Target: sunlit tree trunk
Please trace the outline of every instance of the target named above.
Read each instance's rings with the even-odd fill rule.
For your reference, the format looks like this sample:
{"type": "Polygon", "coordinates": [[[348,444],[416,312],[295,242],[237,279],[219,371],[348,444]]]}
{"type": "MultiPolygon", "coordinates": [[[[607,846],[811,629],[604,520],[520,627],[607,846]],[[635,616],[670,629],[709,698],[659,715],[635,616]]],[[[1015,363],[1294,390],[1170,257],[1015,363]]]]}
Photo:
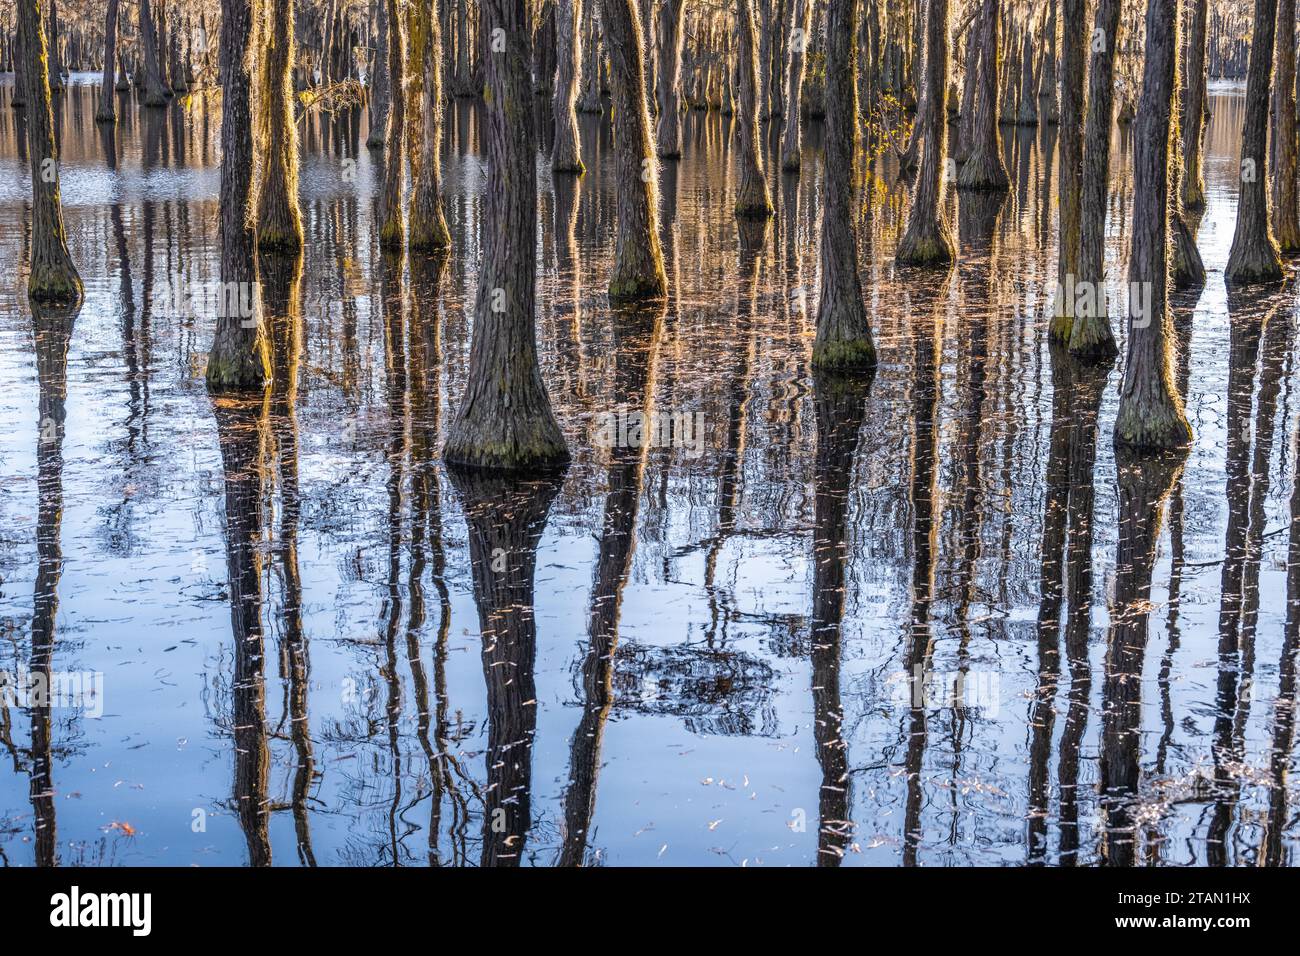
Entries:
{"type": "Polygon", "coordinates": [[[1078,276],[1075,315],[1069,338],[1069,349],[1072,354],[1090,360],[1114,355],[1117,350],[1109,318],[1104,268],[1106,214],[1108,210],[1108,190],[1111,130],[1113,115],[1114,68],[1121,0],[1098,0],[1094,20],[1085,133],[1078,276]]]}
{"type": "Polygon", "coordinates": [[[949,57],[948,42],[948,0],[929,0],[926,28],[926,50],[922,99],[923,156],[906,230],[898,246],[896,258],[900,264],[923,265],[943,265],[953,261],[954,251],[951,230],[943,216],[941,208],[945,157],[945,139],[947,79],[949,57]]]}
{"type": "Polygon", "coordinates": [[[426,42],[422,45],[422,115],[418,170],[413,187],[409,214],[410,248],[418,250],[437,250],[449,248],[451,241],[443,207],[440,151],[443,121],[443,54],[442,33],[437,0],[422,0],[420,16],[425,19],[426,42]]]}
{"type": "Polygon", "coordinates": [[[683,21],[687,0],[661,0],[658,13],[658,69],[656,73],[656,94],[658,109],[656,145],[660,158],[672,159],[681,157],[681,96],[682,56],[684,40],[683,21]]]}
{"type": "Polygon", "coordinates": [[[583,42],[582,47],[583,59],[581,85],[581,92],[577,105],[577,111],[582,113],[599,114],[603,111],[601,96],[601,41],[596,26],[596,13],[598,0],[589,0],[583,6],[583,42]]]}
{"type": "Polygon", "coordinates": [[[581,156],[575,108],[582,47],[580,28],[583,0],[558,0],[556,8],[556,25],[557,53],[553,105],[555,132],[551,161],[552,171],[558,173],[584,173],[584,167],[581,156]]]}
{"type": "Polygon", "coordinates": [[[790,35],[787,42],[788,56],[785,90],[785,104],[783,110],[784,128],[781,150],[781,168],[788,172],[797,172],[801,165],[801,94],[806,68],[806,53],[809,40],[812,12],[816,0],[791,0],[790,35]]]}
{"type": "Polygon", "coordinates": [[[82,282],[69,254],[60,198],[60,173],[47,64],[46,41],[40,0],[19,0],[18,15],[23,57],[17,67],[22,72],[24,86],[28,94],[27,147],[32,188],[32,223],[28,294],[32,301],[71,304],[82,299],[82,282]]]}
{"type": "Polygon", "coordinates": [[[1203,208],[1205,201],[1205,188],[1202,163],[1206,93],[1207,0],[1190,0],[1189,35],[1187,40],[1186,83],[1181,145],[1185,170],[1182,182],[1182,201],[1185,209],[1192,210],[1203,208]]]}
{"type": "Polygon", "coordinates": [[[1225,272],[1225,281],[1235,285],[1279,280],[1283,274],[1278,249],[1270,227],[1267,204],[1267,149],[1270,89],[1272,76],[1277,0],[1255,0],[1243,126],[1240,177],[1241,181],[1236,226],[1225,272]]]}
{"type": "Polygon", "coordinates": [[[291,69],[296,55],[293,0],[272,0],[270,26],[266,33],[265,59],[260,122],[264,131],[264,153],[263,179],[258,195],[258,245],[260,249],[279,250],[295,254],[303,245],[303,226],[298,194],[299,149],[294,110],[294,94],[291,69]]]}
{"type": "Polygon", "coordinates": [[[119,0],[107,0],[105,19],[103,71],[100,98],[95,118],[97,122],[114,123],[116,119],[115,72],[117,61],[117,24],[119,8],[119,0]]]}
{"type": "Polygon", "coordinates": [[[374,149],[384,147],[387,127],[387,116],[392,96],[387,54],[390,49],[388,0],[375,0],[374,29],[374,50],[370,65],[370,74],[367,78],[369,102],[369,131],[366,143],[368,148],[374,149]]]}
{"type": "Polygon", "coordinates": [[[387,7],[388,33],[388,62],[389,96],[385,141],[384,181],[379,205],[380,245],[387,250],[400,250],[404,240],[402,205],[405,169],[403,144],[405,140],[405,49],[403,23],[398,0],[384,0],[387,7]]]}
{"type": "Polygon", "coordinates": [[[465,392],[447,438],[443,458],[455,465],[492,470],[541,470],[567,462],[569,455],[541,376],[536,349],[536,252],[537,236],[536,129],[531,87],[531,34],[527,0],[483,0],[484,22],[499,25],[504,48],[487,58],[485,66],[487,177],[483,194],[482,257],[474,313],[471,353],[465,392]]]}
{"type": "Polygon", "coordinates": [[[1296,33],[1296,0],[1277,0],[1276,73],[1273,90],[1271,150],[1272,226],[1281,251],[1288,254],[1300,252],[1300,221],[1297,217],[1297,125],[1295,37],[1296,33]]]}
{"type": "Polygon", "coordinates": [[[826,99],[825,168],[822,203],[823,213],[820,241],[821,287],[812,360],[814,367],[822,369],[874,367],[876,352],[863,299],[857,261],[857,241],[852,208],[857,133],[856,36],[857,0],[828,0],[825,28],[826,99]]]}
{"type": "Polygon", "coordinates": [[[958,175],[957,184],[958,189],[991,190],[1009,189],[1009,178],[1003,160],[999,125],[997,119],[997,95],[1000,21],[999,0],[983,0],[980,16],[978,67],[977,79],[967,76],[967,82],[978,82],[974,98],[973,114],[970,119],[971,151],[958,175]]]}
{"type": "Polygon", "coordinates": [[[666,282],[657,224],[657,171],[647,100],[644,63],[645,47],[635,0],[602,0],[602,19],[609,58],[614,117],[617,189],[617,227],[614,270],[609,283],[609,296],[615,300],[657,297],[666,294],[666,282]]]}
{"type": "Polygon", "coordinates": [[[221,259],[220,278],[222,285],[214,341],[209,353],[206,376],[209,389],[217,392],[261,389],[270,376],[269,355],[260,317],[256,312],[255,232],[252,224],[253,142],[250,110],[250,38],[252,30],[252,0],[223,0],[219,58],[222,87],[221,161],[219,198],[221,259]],[[231,305],[236,302],[254,305],[254,315],[231,305]]]}
{"type": "Polygon", "coordinates": [[[739,178],[735,210],[737,216],[762,218],[773,214],[774,210],[765,177],[762,154],[759,144],[759,98],[758,41],[751,0],[739,0],[737,11],[739,52],[739,126],[737,136],[739,148],[739,178]]]}
{"type": "Polygon", "coordinates": [[[1081,221],[1085,62],[1084,60],[1086,0],[1061,0],[1061,37],[1058,196],[1059,210],[1057,285],[1049,334],[1052,340],[1064,344],[1069,342],[1074,316],[1074,302],[1069,292],[1078,281],[1079,247],[1081,221]]]}
{"type": "Polygon", "coordinates": [[[1171,112],[1174,105],[1178,46],[1177,0],[1148,0],[1146,23],[1146,51],[1140,100],[1134,124],[1133,204],[1129,275],[1130,284],[1127,356],[1114,435],[1115,445],[1146,449],[1182,448],[1191,442],[1191,431],[1173,377],[1173,330],[1167,303],[1170,186],[1171,112]]]}

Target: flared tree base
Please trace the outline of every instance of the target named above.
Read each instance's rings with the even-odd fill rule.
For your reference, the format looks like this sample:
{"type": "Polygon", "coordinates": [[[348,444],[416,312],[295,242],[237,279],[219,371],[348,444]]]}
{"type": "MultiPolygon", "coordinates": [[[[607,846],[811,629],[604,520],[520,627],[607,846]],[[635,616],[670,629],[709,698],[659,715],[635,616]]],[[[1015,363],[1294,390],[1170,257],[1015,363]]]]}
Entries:
{"type": "Polygon", "coordinates": [[[81,302],[83,297],[83,286],[75,268],[34,267],[29,277],[28,286],[29,299],[36,302],[62,306],[71,306],[81,302]]]}
{"type": "Polygon", "coordinates": [[[1112,361],[1118,354],[1118,348],[1108,317],[1104,315],[1076,317],[1072,326],[1068,346],[1070,356],[1078,361],[1089,364],[1099,364],[1112,361]]]}
{"type": "Polygon", "coordinates": [[[956,186],[959,190],[984,191],[997,191],[1008,190],[1010,186],[1009,177],[1000,157],[984,149],[974,149],[962,165],[957,177],[956,186]]]}
{"type": "Polygon", "coordinates": [[[1171,451],[1187,448],[1193,440],[1192,430],[1182,410],[1166,397],[1136,397],[1122,396],[1116,422],[1113,440],[1115,447],[1135,452],[1150,452],[1171,451]]]}
{"type": "Polygon", "coordinates": [[[1180,289],[1198,288],[1206,284],[1206,272],[1203,261],[1189,227],[1181,216],[1175,215],[1171,220],[1172,246],[1171,264],[1175,288],[1180,289]]]}
{"type": "Polygon", "coordinates": [[[269,368],[264,358],[254,350],[236,355],[223,356],[214,353],[209,356],[206,373],[206,382],[209,392],[217,394],[246,393],[262,390],[270,381],[269,368]]]}
{"type": "Polygon", "coordinates": [[[1278,250],[1267,238],[1234,242],[1231,249],[1224,277],[1226,283],[1233,285],[1246,285],[1273,282],[1281,280],[1284,274],[1278,250]]]}
{"type": "Polygon", "coordinates": [[[543,474],[565,467],[570,459],[563,435],[552,415],[538,416],[522,421],[506,421],[507,411],[499,409],[491,413],[457,417],[443,450],[443,457],[449,466],[465,470],[505,473],[534,473],[543,474]]]}
{"type": "Polygon", "coordinates": [[[895,258],[898,265],[922,267],[941,267],[949,264],[956,258],[951,238],[939,224],[933,222],[917,227],[910,225],[897,246],[895,258]]]}
{"type": "Polygon", "coordinates": [[[877,364],[877,352],[869,334],[864,338],[815,343],[812,356],[812,367],[819,372],[843,373],[845,372],[874,370],[877,364]]]}
{"type": "Polygon", "coordinates": [[[617,275],[611,278],[608,293],[609,299],[613,302],[626,302],[664,297],[667,293],[666,278],[662,272],[637,275],[617,275]]]}

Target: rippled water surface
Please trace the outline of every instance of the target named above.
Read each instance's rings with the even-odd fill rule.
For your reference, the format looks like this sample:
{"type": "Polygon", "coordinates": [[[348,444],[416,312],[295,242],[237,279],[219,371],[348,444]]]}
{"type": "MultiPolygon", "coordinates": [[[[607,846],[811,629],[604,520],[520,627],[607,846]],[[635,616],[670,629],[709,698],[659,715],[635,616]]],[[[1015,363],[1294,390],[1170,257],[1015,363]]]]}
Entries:
{"type": "MultiPolygon", "coordinates": [[[[1214,90],[1207,141],[1208,207],[1196,225],[1209,285],[1177,298],[1178,368],[1197,442],[1184,464],[1116,462],[1110,443],[1119,368],[1091,372],[1052,358],[1046,339],[1049,282],[1055,273],[1055,129],[1003,129],[1013,186],[1006,198],[946,197],[960,240],[959,264],[946,276],[898,271],[891,260],[908,201],[891,159],[874,161],[861,197],[861,269],[882,359],[871,382],[814,379],[808,364],[817,287],[821,131],[805,136],[804,177],[774,182],[778,214],[767,227],[737,229],[729,123],[715,114],[690,113],[684,159],[662,170],[661,224],[672,294],[666,307],[611,310],[604,295],[613,244],[615,183],[608,119],[584,118],[585,178],[554,183],[540,153],[539,333],[544,375],[575,459],[561,481],[520,484],[452,479],[437,455],[467,367],[484,171],[475,106],[456,103],[444,148],[455,254],[446,266],[379,255],[373,204],[379,169],[359,113],[304,119],[302,195],[309,243],[302,266],[264,265],[261,290],[275,348],[276,382],[265,403],[212,402],[202,380],[213,310],[181,293],[216,279],[219,105],[194,96],[157,112],[124,103],[115,135],[95,129],[93,88],[74,84],[59,101],[64,211],[87,299],[75,320],[31,313],[25,294],[28,186],[21,122],[0,85],[0,257],[16,266],[0,291],[0,667],[15,681],[47,672],[90,693],[47,709],[11,695],[0,711],[0,864],[617,865],[1288,864],[1300,838],[1290,780],[1297,629],[1285,597],[1300,594],[1300,538],[1295,542],[1295,305],[1290,290],[1228,297],[1221,281],[1234,221],[1241,92],[1214,90]],[[599,434],[620,411],[672,416],[695,429],[677,443],[606,447],[599,434]]],[[[1131,189],[1126,131],[1117,131],[1109,249],[1111,277],[1123,276],[1131,189]]]]}

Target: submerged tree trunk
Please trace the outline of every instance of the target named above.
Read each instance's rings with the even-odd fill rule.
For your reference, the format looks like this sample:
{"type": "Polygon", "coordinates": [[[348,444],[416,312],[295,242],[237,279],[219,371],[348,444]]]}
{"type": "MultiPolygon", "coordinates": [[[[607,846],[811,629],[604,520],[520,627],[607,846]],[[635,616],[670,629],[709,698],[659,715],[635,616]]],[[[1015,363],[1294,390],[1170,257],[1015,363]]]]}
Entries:
{"type": "Polygon", "coordinates": [[[220,187],[220,234],[221,252],[220,279],[224,290],[219,296],[216,330],[208,361],[206,376],[209,389],[217,392],[261,389],[270,377],[269,356],[257,301],[255,238],[251,209],[254,159],[250,107],[251,82],[249,49],[252,29],[252,0],[223,0],[219,58],[222,87],[222,105],[220,187]]]}
{"type": "Polygon", "coordinates": [[[18,26],[21,36],[22,62],[15,67],[21,71],[28,96],[27,148],[32,188],[32,223],[28,294],[32,301],[65,304],[80,303],[82,296],[82,283],[68,250],[60,197],[60,175],[51,96],[48,80],[46,41],[40,0],[19,0],[18,26]]]}
{"type": "Polygon", "coordinates": [[[661,0],[658,15],[659,46],[658,51],[659,65],[656,77],[656,94],[658,108],[657,131],[657,153],[663,159],[673,159],[681,157],[681,90],[682,56],[685,34],[683,28],[686,0],[661,0]]]}
{"type": "Polygon", "coordinates": [[[665,296],[667,285],[658,233],[657,188],[658,173],[650,128],[644,65],[645,46],[635,0],[602,0],[602,18],[609,60],[613,104],[617,178],[617,226],[614,270],[609,283],[609,295],[614,301],[665,296]]]}
{"type": "Polygon", "coordinates": [[[873,367],[877,360],[858,273],[856,232],[852,208],[857,139],[856,34],[857,0],[828,0],[825,25],[825,169],[822,204],[823,210],[820,244],[821,286],[812,361],[815,368],[828,370],[873,367]]]}
{"type": "Polygon", "coordinates": [[[1198,210],[1205,206],[1205,188],[1202,163],[1206,93],[1207,0],[1190,0],[1189,35],[1187,39],[1186,84],[1181,146],[1185,169],[1182,181],[1182,203],[1186,210],[1198,210]]]}
{"type": "Polygon", "coordinates": [[[389,100],[386,125],[384,179],[379,208],[379,239],[381,247],[390,251],[400,251],[404,241],[404,227],[402,210],[405,164],[405,153],[403,146],[405,139],[405,51],[403,21],[399,0],[385,0],[388,12],[388,60],[389,100]]]}
{"type": "Polygon", "coordinates": [[[810,34],[812,11],[814,0],[788,0],[792,3],[791,28],[788,44],[789,53],[786,76],[785,103],[783,111],[784,127],[781,150],[781,168],[788,172],[797,172],[801,165],[801,95],[806,69],[806,55],[810,34]]]}
{"type": "Polygon", "coordinates": [[[1074,304],[1069,292],[1078,280],[1083,145],[1085,61],[1084,57],[1086,0],[1061,0],[1062,6],[1058,190],[1059,212],[1057,285],[1055,292],[1053,313],[1048,336],[1054,341],[1064,344],[1069,343],[1074,317],[1074,304]]]}
{"type": "Polygon", "coordinates": [[[584,166],[581,157],[575,107],[582,43],[580,28],[582,12],[582,0],[557,0],[555,25],[557,45],[556,74],[554,83],[553,112],[555,132],[551,160],[552,172],[583,174],[584,166]]]}
{"type": "Polygon", "coordinates": [[[978,65],[978,82],[970,125],[972,142],[971,151],[958,175],[957,184],[958,189],[989,190],[1009,189],[1009,178],[1003,160],[999,125],[997,119],[997,95],[1000,21],[999,0],[983,0],[980,21],[978,65]]]}
{"type": "Polygon", "coordinates": [[[1297,217],[1297,116],[1296,89],[1296,0],[1277,0],[1276,72],[1272,105],[1271,166],[1273,230],[1281,251],[1287,254],[1300,252],[1300,221],[1297,217]]]}
{"type": "Polygon", "coordinates": [[[757,59],[758,44],[751,0],[739,0],[737,12],[739,38],[739,104],[740,112],[738,134],[740,174],[735,205],[736,216],[762,218],[772,215],[774,210],[765,177],[759,139],[759,73],[757,59]]]}
{"type": "Polygon", "coordinates": [[[453,465],[501,471],[547,469],[567,462],[569,455],[541,376],[536,349],[536,304],[537,189],[535,155],[537,138],[530,80],[531,40],[527,0],[483,0],[485,21],[501,26],[504,48],[485,59],[487,176],[483,197],[482,260],[476,297],[469,368],[465,392],[447,437],[443,458],[453,465]]]}
{"type": "Polygon", "coordinates": [[[99,102],[95,117],[97,122],[116,123],[115,71],[117,62],[117,26],[119,7],[119,0],[107,0],[105,20],[104,45],[104,54],[101,89],[99,102]]]}
{"type": "Polygon", "coordinates": [[[424,0],[419,15],[425,19],[426,42],[422,46],[422,121],[418,164],[409,213],[409,244],[412,249],[430,251],[450,248],[451,240],[443,208],[440,151],[443,121],[443,52],[442,33],[437,0],[424,0]]]}
{"type": "Polygon", "coordinates": [[[950,228],[942,215],[943,171],[944,166],[947,80],[949,55],[948,44],[948,0],[929,0],[926,29],[925,84],[922,96],[923,157],[906,230],[898,246],[896,258],[900,264],[923,265],[944,265],[952,262],[955,253],[950,228]]]}
{"type": "Polygon", "coordinates": [[[1232,284],[1246,284],[1279,280],[1283,274],[1278,249],[1270,228],[1267,205],[1267,166],[1268,110],[1272,74],[1277,0],[1255,0],[1253,33],[1250,50],[1242,140],[1239,201],[1236,227],[1225,272],[1225,281],[1232,284]]]}
{"type": "MultiPolygon", "coordinates": [[[[139,11],[139,32],[138,41],[143,50],[145,92],[143,104],[149,107],[161,107],[166,105],[167,97],[161,76],[157,40],[149,0],[140,0],[139,11]]],[[[248,50],[243,50],[240,54],[246,54],[248,50]]]]}
{"type": "Polygon", "coordinates": [[[261,109],[265,151],[262,182],[258,197],[258,248],[296,254],[303,244],[303,226],[298,194],[299,149],[294,110],[294,94],[291,70],[296,56],[293,0],[272,0],[270,28],[267,32],[261,109]]]}
{"type": "Polygon", "coordinates": [[[1121,0],[1098,0],[1094,21],[1085,133],[1079,254],[1077,283],[1066,293],[1075,296],[1075,319],[1070,332],[1069,351],[1080,359],[1093,360],[1112,357],[1118,350],[1110,324],[1104,265],[1111,131],[1113,114],[1114,68],[1121,0]]]}
{"type": "Polygon", "coordinates": [[[1114,435],[1115,445],[1154,450],[1186,447],[1191,441],[1191,431],[1173,377],[1173,328],[1167,304],[1169,237],[1171,111],[1175,102],[1176,64],[1178,53],[1177,0],[1148,0],[1146,49],[1141,96],[1134,126],[1133,204],[1129,277],[1130,283],[1127,356],[1114,435]]]}

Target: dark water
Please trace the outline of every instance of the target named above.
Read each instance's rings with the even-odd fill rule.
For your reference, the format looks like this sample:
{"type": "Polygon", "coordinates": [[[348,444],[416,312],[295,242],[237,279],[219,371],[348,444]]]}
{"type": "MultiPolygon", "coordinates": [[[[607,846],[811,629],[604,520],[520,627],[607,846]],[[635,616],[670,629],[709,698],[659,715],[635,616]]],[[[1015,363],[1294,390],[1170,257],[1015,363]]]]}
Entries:
{"type": "MultiPolygon", "coordinates": [[[[201,377],[213,309],[184,295],[216,279],[219,110],[198,97],[154,113],[127,106],[112,140],[93,126],[93,89],[76,84],[60,99],[64,216],[87,296],[75,323],[31,314],[24,291],[29,189],[8,85],[0,88],[0,257],[15,266],[0,292],[0,667],[14,678],[47,671],[92,692],[43,707],[13,697],[0,711],[0,860],[6,864],[921,864],[1276,864],[1292,862],[1298,841],[1291,763],[1296,641],[1286,610],[1295,471],[1294,310],[1290,293],[1229,299],[1221,279],[1235,217],[1240,92],[1216,90],[1208,136],[1209,205],[1197,228],[1210,284],[1178,302],[1180,367],[1197,444],[1183,467],[1117,467],[1110,443],[1118,370],[1094,376],[1051,361],[1046,340],[1047,289],[1055,272],[1055,130],[1004,130],[1012,190],[1003,202],[947,196],[961,260],[947,277],[898,272],[891,260],[908,201],[889,161],[876,163],[863,204],[861,264],[882,361],[873,382],[853,388],[813,379],[808,364],[817,282],[819,130],[808,133],[803,179],[777,182],[778,216],[764,232],[736,228],[728,124],[715,114],[687,116],[685,158],[661,177],[663,226],[672,296],[666,308],[610,311],[603,292],[611,261],[615,187],[607,119],[584,121],[585,178],[555,187],[541,155],[540,336],[544,373],[575,460],[558,486],[453,482],[437,453],[465,378],[483,175],[475,109],[461,102],[449,120],[446,181],[456,255],[441,274],[422,261],[384,262],[375,243],[376,161],[364,150],[364,119],[349,112],[304,120],[302,193],[309,243],[303,267],[263,270],[264,308],[276,345],[277,385],[265,404],[212,403],[201,377]],[[603,448],[597,433],[619,409],[677,416],[677,444],[603,448]],[[931,693],[912,693],[912,673],[932,675],[931,693]]],[[[1109,271],[1122,277],[1131,193],[1127,134],[1117,131],[1109,271]]]]}

